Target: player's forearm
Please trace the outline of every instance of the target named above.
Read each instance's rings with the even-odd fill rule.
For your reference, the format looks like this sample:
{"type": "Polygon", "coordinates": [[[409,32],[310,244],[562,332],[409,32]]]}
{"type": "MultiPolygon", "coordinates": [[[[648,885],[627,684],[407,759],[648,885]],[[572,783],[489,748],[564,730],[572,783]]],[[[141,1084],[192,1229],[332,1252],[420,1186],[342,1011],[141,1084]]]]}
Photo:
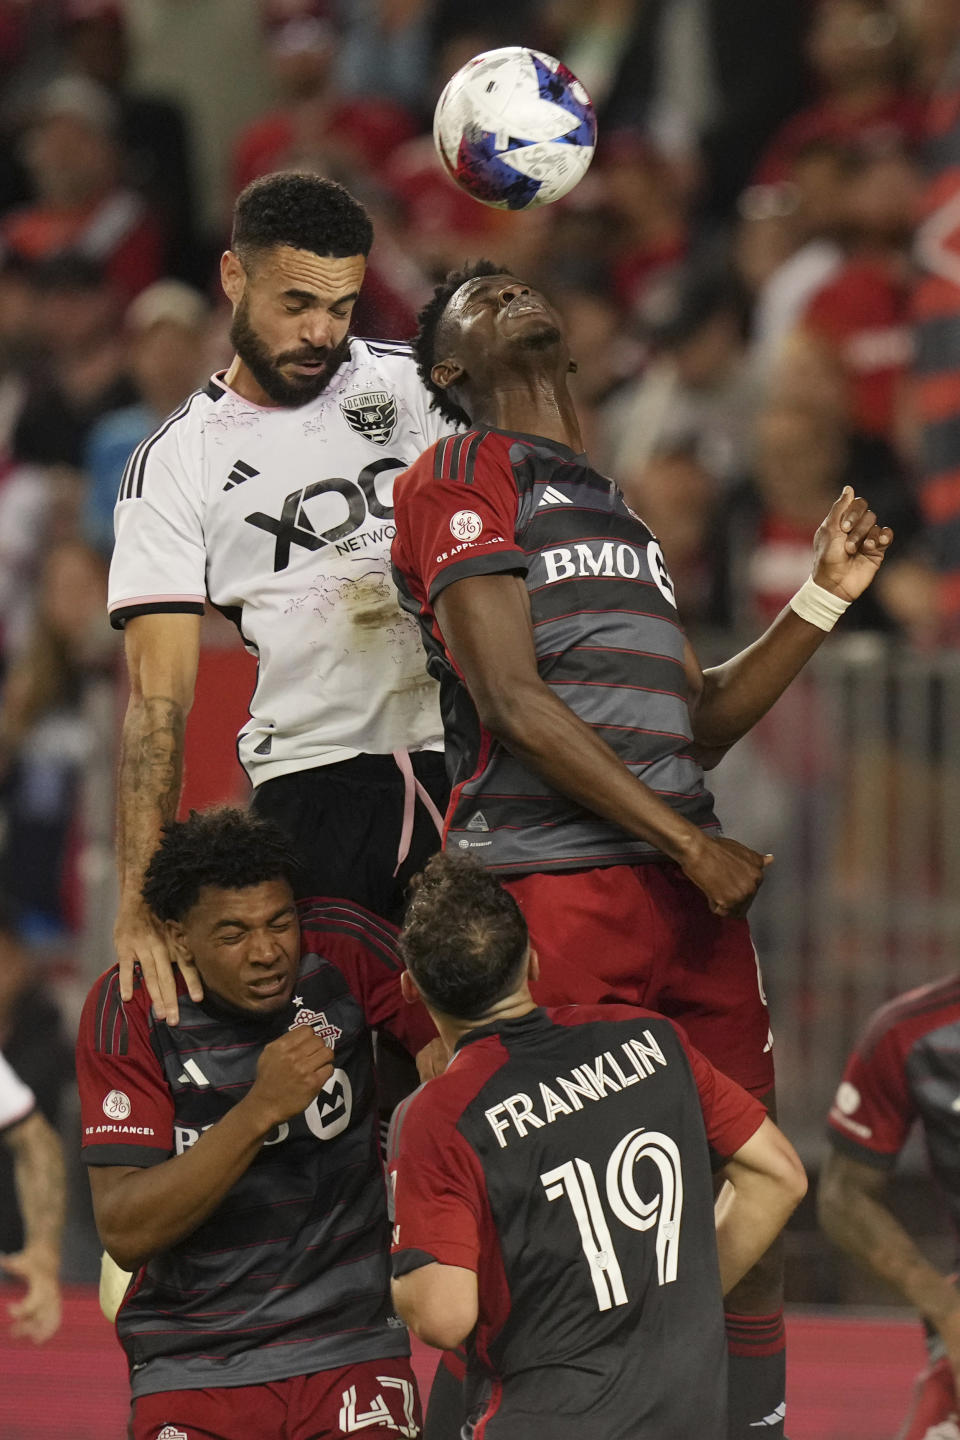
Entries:
{"type": "Polygon", "coordinates": [[[726,749],[744,736],[767,712],[793,681],[826,637],[826,632],[799,616],[788,606],[756,642],[723,664],[703,671],[703,688],[692,714],[692,727],[697,747],[706,751],[726,749]]]}
{"type": "Polygon", "coordinates": [[[128,1171],[106,1187],[103,1176],[91,1170],[95,1217],[103,1246],[120,1267],[131,1272],[191,1234],[212,1214],[230,1189],[252,1164],[274,1122],[261,1112],[253,1095],[246,1096],[182,1154],[147,1169],[128,1171]]]}
{"type": "Polygon", "coordinates": [[[788,1183],[781,1177],[750,1173],[739,1175],[735,1183],[725,1188],[718,1199],[715,1212],[717,1247],[722,1290],[725,1295],[746,1275],[767,1251],[783,1228],[805,1191],[805,1185],[788,1183]]]}
{"type": "Polygon", "coordinates": [[[952,1282],[940,1273],[923,1255],[909,1234],[883,1202],[854,1185],[838,1183],[831,1179],[828,1164],[818,1194],[818,1215],[822,1229],[835,1244],[867,1270],[893,1287],[936,1327],[947,1315],[960,1312],[960,1295],[952,1282]]]}
{"type": "Polygon", "coordinates": [[[631,773],[611,748],[538,678],[502,694],[479,708],[483,724],[520,760],[556,790],[678,861],[703,842],[702,832],[663,801],[631,773]]]}
{"type": "Polygon", "coordinates": [[[24,1249],[48,1258],[51,1270],[55,1273],[59,1267],[60,1248],[66,1208],[65,1167],[61,1142],[53,1129],[39,1112],[35,1112],[13,1130],[8,1142],[14,1152],[14,1181],[24,1229],[24,1249]]]}
{"type": "Polygon", "coordinates": [[[162,826],[175,817],[182,781],[184,736],[188,706],[176,699],[162,696],[131,695],[123,725],[118,786],[118,865],[122,904],[136,907],[140,902],[140,888],[146,867],[159,842],[162,826]]]}

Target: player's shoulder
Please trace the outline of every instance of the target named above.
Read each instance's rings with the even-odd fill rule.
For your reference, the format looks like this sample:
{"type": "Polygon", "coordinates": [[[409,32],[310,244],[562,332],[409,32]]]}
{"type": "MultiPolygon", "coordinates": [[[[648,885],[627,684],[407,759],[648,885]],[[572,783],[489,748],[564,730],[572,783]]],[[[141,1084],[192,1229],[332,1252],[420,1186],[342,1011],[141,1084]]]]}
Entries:
{"type": "Polygon", "coordinates": [[[350,337],[350,367],[355,370],[361,367],[366,371],[372,370],[382,375],[385,381],[406,396],[419,395],[428,403],[430,398],[419,375],[416,359],[411,343],[406,342],[359,337],[350,337]]]}
{"type": "Polygon", "coordinates": [[[904,1051],[928,1033],[952,1024],[960,1024],[960,974],[916,988],[895,997],[879,1008],[868,1020],[857,1048],[862,1060],[869,1060],[881,1044],[894,1045],[904,1051]]]}
{"type": "Polygon", "coordinates": [[[125,1002],[121,996],[119,966],[115,964],[100,975],[90,988],[84,1006],[78,1034],[78,1043],[102,1054],[124,1054],[128,1053],[131,1015],[138,1012],[145,1021],[149,1019],[151,1001],[138,967],[134,971],[132,999],[125,1002]]]}
{"type": "Polygon", "coordinates": [[[595,1024],[621,1024],[651,1026],[678,1035],[683,1035],[673,1021],[659,1013],[642,1007],[619,1003],[597,1005],[579,1005],[571,1004],[547,1008],[546,1012],[555,1025],[573,1027],[595,1024]]]}
{"type": "Polygon", "coordinates": [[[133,449],[127,462],[117,500],[142,498],[146,488],[156,476],[159,464],[176,468],[200,446],[205,417],[218,398],[226,392],[212,380],[193,392],[133,449]]]}
{"type": "Polygon", "coordinates": [[[391,968],[402,969],[397,947],[398,930],[393,924],[354,901],[336,897],[312,896],[297,902],[304,950],[323,952],[323,946],[339,939],[357,943],[372,951],[391,968]]]}

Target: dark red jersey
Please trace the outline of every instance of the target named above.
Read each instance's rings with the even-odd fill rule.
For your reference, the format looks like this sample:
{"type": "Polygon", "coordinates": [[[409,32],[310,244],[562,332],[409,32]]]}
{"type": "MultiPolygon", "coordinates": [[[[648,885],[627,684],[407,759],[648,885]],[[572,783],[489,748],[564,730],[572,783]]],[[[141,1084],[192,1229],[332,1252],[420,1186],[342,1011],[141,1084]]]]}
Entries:
{"type": "Polygon", "coordinates": [[[934,1176],[944,1195],[955,1228],[960,1235],[960,976],[914,989],[877,1010],[850,1058],[829,1113],[830,1139],[835,1147],[855,1158],[885,1168],[893,1166],[915,1121],[921,1123],[934,1176]]]}
{"type": "Polygon", "coordinates": [[[117,1331],[129,1360],[133,1397],[153,1392],[254,1384],[409,1353],[407,1335],[389,1303],[388,1226],[368,1025],[385,1025],[415,1051],[435,1033],[425,1011],[402,1002],[393,927],[346,901],[305,901],[301,907],[303,953],[296,990],[288,1006],[274,1017],[244,1016],[209,997],[197,1005],[178,980],[180,1023],[176,1028],[156,1021],[141,979],[129,1004],[121,1002],[117,967],[103,974],[87,996],[76,1046],[85,1164],[150,1167],[182,1153],[249,1092],[263,1047],[297,1025],[309,1024],[335,1052],[335,1072],[306,1111],[279,1126],[215,1211],[189,1236],[149,1261],[135,1277],[117,1317],[117,1331]]]}
{"type": "Polygon", "coordinates": [[[543,1010],[469,1032],[446,1071],[416,1092],[396,1114],[391,1149],[391,1179],[395,1194],[393,1273],[400,1276],[432,1262],[474,1270],[478,1278],[479,1321],[468,1345],[468,1398],[475,1440],[723,1440],[726,1434],[726,1345],[716,1247],[711,1170],[743,1145],[764,1121],[764,1108],[709,1064],[670,1021],[650,1011],[609,1005],[543,1010]]]}
{"type": "Polygon", "coordinates": [[[440,682],[447,751],[454,787],[447,819],[446,846],[470,852],[488,868],[508,873],[572,869],[662,859],[657,849],[557,793],[480,726],[471,698],[443,643],[433,610],[443,588],[467,576],[501,573],[522,575],[529,595],[539,674],[553,692],[606,742],[637,777],[696,825],[718,827],[701,767],[689,754],[692,739],[684,664],[685,641],[668,572],[655,537],[627,507],[614,482],[591,468],[586,457],[550,440],[481,428],[436,442],[396,481],[393,562],[402,604],[418,618],[431,672],[440,682]]]}

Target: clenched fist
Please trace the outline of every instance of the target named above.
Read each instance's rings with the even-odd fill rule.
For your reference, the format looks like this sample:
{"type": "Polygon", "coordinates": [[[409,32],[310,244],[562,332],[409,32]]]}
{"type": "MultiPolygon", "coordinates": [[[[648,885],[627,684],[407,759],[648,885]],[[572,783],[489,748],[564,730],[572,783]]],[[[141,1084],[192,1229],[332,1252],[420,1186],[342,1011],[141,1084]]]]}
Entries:
{"type": "Polygon", "coordinates": [[[259,1059],[256,1078],[247,1098],[256,1104],[271,1127],[279,1124],[304,1111],[312,1102],[333,1073],[334,1053],[315,1033],[309,1025],[303,1025],[273,1041],[265,1047],[259,1059]]]}

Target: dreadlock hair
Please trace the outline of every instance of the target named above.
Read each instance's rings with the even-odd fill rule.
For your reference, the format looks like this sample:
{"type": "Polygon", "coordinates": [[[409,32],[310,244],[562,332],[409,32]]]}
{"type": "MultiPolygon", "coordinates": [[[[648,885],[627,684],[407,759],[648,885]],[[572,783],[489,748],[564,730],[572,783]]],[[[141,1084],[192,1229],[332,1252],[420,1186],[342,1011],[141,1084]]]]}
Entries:
{"type": "Polygon", "coordinates": [[[286,246],[336,258],[369,254],[373,238],[372,224],[363,206],[341,184],[307,172],[283,171],[259,177],[246,186],[235,202],[231,247],[246,266],[255,254],[279,246],[286,246]]]}
{"type": "Polygon", "coordinates": [[[234,807],[219,807],[201,811],[192,810],[186,820],[171,822],[163,827],[161,840],[146,869],[141,895],[160,921],[181,921],[196,903],[203,888],[242,889],[277,879],[284,879],[294,886],[299,866],[284,834],[272,821],[259,818],[250,811],[234,807]]]}
{"type": "Polygon", "coordinates": [[[499,1000],[510,993],[522,977],[528,945],[528,929],[516,901],[493,875],[471,858],[440,853],[433,856],[421,874],[414,878],[410,901],[399,941],[402,958],[427,1002],[435,1009],[456,1019],[481,1019],[499,1000]]]}
{"type": "Polygon", "coordinates": [[[442,330],[443,320],[448,303],[460,287],[472,279],[509,273],[505,267],[486,259],[466,262],[461,269],[448,272],[445,278],[435,289],[432,297],[418,314],[418,329],[412,343],[419,375],[425,387],[432,396],[432,407],[453,424],[469,424],[470,417],[453,401],[448,392],[433,381],[431,371],[438,358],[438,337],[442,330]]]}

